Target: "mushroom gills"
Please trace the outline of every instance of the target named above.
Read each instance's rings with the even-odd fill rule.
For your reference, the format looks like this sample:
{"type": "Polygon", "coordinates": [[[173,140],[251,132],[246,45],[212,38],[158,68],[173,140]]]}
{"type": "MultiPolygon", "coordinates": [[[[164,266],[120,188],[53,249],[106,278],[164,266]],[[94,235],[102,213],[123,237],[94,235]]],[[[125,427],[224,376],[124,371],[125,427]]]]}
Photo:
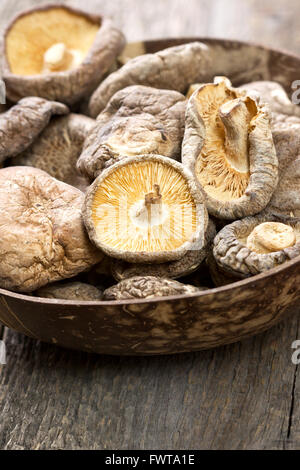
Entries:
{"type": "Polygon", "coordinates": [[[176,249],[189,240],[196,229],[196,221],[195,204],[190,194],[186,183],[179,173],[169,166],[156,162],[141,162],[141,164],[134,163],[120,168],[106,178],[96,194],[93,206],[93,217],[96,230],[106,244],[124,251],[141,252],[153,252],[176,249]],[[191,211],[190,217],[185,217],[184,224],[182,224],[180,209],[187,210],[186,204],[191,211]],[[111,235],[111,231],[106,228],[110,226],[116,229],[115,237],[111,235]],[[107,207],[107,211],[103,213],[103,207],[107,207]]]}
{"type": "Polygon", "coordinates": [[[16,21],[8,32],[6,42],[7,56],[11,72],[17,75],[28,76],[69,70],[79,65],[84,60],[94,41],[100,26],[99,22],[93,21],[87,16],[66,9],[62,7],[54,7],[41,10],[37,10],[21,16],[16,21]]]}
{"type": "Polygon", "coordinates": [[[240,198],[246,191],[250,178],[250,167],[248,147],[248,137],[253,119],[257,113],[257,108],[254,101],[248,97],[238,97],[234,90],[226,88],[226,81],[217,83],[205,85],[198,91],[197,102],[199,111],[205,126],[206,134],[204,143],[195,165],[196,175],[208,195],[219,200],[228,201],[240,198]]]}

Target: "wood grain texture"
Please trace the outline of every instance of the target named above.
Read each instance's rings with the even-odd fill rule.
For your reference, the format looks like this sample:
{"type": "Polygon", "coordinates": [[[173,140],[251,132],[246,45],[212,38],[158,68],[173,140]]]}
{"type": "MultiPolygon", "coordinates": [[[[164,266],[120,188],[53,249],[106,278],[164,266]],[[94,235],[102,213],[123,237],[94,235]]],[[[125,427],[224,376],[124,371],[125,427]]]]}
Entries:
{"type": "Polygon", "coordinates": [[[300,445],[297,415],[291,416],[291,404],[294,393],[295,404],[298,397],[293,390],[296,367],[291,364],[291,340],[299,336],[299,321],[294,318],[253,339],[227,347],[201,353],[161,358],[117,358],[75,353],[41,344],[11,332],[6,333],[8,361],[0,378],[0,448],[7,449],[231,449],[271,449],[296,448],[300,445]]]}
{"type": "MultiPolygon", "coordinates": [[[[114,358],[71,352],[40,343],[8,330],[3,335],[7,346],[8,364],[0,370],[0,449],[7,449],[193,449],[300,449],[300,380],[298,368],[291,363],[291,343],[300,337],[299,317],[295,315],[266,333],[240,343],[210,351],[163,358],[114,358]]],[[[256,41],[275,47],[281,47],[300,53],[300,3],[295,0],[264,1],[260,0],[227,0],[225,9],[223,0],[161,0],[154,2],[147,0],[87,0],[83,3],[88,9],[110,15],[124,31],[130,41],[171,36],[214,36],[256,41]]],[[[20,10],[35,4],[41,5],[49,2],[42,0],[2,0],[0,7],[0,29],[20,10]]],[[[83,0],[59,2],[81,7],[83,0]]]]}

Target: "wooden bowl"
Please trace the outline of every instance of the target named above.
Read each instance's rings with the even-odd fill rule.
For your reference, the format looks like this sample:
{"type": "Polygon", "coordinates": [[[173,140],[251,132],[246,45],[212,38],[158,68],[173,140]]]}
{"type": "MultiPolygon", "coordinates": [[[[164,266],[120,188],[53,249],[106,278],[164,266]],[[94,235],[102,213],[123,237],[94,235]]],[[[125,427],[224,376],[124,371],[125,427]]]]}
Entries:
{"type": "MultiPolygon", "coordinates": [[[[176,296],[161,299],[107,302],[78,302],[44,299],[13,293],[0,288],[0,321],[5,325],[28,336],[65,347],[104,354],[123,355],[144,355],[169,354],[202,350],[234,342],[261,332],[276,324],[289,313],[296,312],[300,304],[300,256],[296,259],[267,272],[237,283],[192,295],[176,296]]],[[[228,75],[234,85],[261,79],[274,80],[281,83],[290,94],[292,81],[299,79],[300,57],[283,52],[245,43],[234,41],[200,38],[185,38],[150,41],[129,47],[126,53],[134,56],[134,51],[155,52],[164,48],[197,40],[207,43],[212,49],[216,66],[215,75],[228,75]]]]}

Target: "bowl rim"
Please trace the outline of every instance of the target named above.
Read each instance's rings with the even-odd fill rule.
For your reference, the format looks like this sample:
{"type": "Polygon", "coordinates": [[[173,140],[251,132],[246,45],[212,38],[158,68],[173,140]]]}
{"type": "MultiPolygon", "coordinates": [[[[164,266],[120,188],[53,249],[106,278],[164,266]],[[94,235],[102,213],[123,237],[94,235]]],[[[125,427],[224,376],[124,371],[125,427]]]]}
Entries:
{"type": "MultiPolygon", "coordinates": [[[[189,294],[184,294],[144,299],[133,299],[110,301],[81,301],[75,300],[53,299],[34,296],[24,293],[19,293],[0,288],[0,295],[14,299],[46,305],[59,305],[76,307],[111,306],[120,306],[150,304],[156,304],[168,301],[174,301],[186,299],[192,301],[197,298],[203,298],[220,293],[233,290],[248,285],[254,284],[263,279],[276,277],[276,275],[289,269],[289,267],[300,265],[300,255],[293,259],[284,263],[265,272],[219,287],[212,288],[207,290],[189,294]]],[[[198,41],[234,43],[257,48],[284,55],[298,60],[300,66],[300,56],[283,48],[273,48],[259,43],[230,38],[199,36],[185,37],[170,37],[153,39],[141,41],[132,41],[126,45],[141,43],[147,45],[158,43],[165,43],[178,41],[178,45],[198,41]]]]}

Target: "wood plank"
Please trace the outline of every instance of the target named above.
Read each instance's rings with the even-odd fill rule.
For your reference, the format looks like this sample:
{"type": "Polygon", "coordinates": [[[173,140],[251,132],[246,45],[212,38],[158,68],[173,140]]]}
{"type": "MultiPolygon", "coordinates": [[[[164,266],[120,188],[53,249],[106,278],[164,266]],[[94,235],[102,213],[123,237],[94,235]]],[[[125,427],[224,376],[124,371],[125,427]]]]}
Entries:
{"type": "Polygon", "coordinates": [[[294,407],[294,415],[290,417],[292,398],[299,397],[293,390],[296,368],[291,361],[291,343],[299,334],[299,318],[296,317],[253,339],[215,350],[178,356],[143,358],[121,358],[98,356],[64,350],[36,342],[9,331],[5,336],[8,364],[4,367],[0,380],[0,448],[9,449],[182,449],[245,449],[282,448],[299,446],[300,440],[296,428],[299,421],[299,408],[294,407]]]}

